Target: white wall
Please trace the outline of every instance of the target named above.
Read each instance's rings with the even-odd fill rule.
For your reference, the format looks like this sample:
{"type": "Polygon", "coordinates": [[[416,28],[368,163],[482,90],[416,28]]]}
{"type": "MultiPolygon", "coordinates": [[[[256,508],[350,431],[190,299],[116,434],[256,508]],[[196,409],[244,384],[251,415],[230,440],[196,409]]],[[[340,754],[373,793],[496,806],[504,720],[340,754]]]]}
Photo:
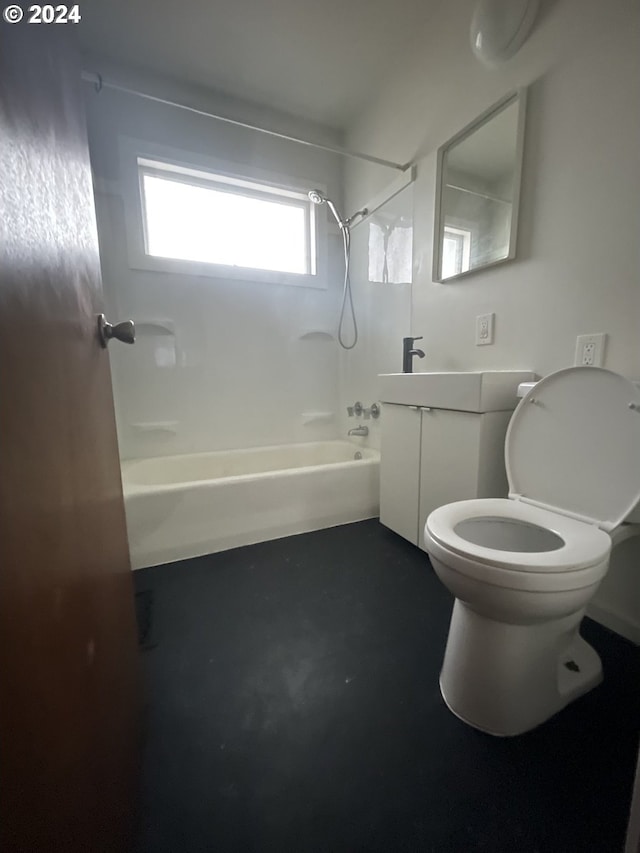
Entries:
{"type": "MultiPolygon", "coordinates": [[[[415,220],[415,271],[412,320],[415,333],[423,333],[430,357],[419,369],[494,367],[530,367],[542,375],[572,362],[577,333],[602,330],[610,334],[606,365],[627,374],[640,374],[638,261],[640,114],[640,47],[637,4],[632,0],[560,0],[543,8],[538,26],[518,56],[495,71],[483,68],[468,49],[468,29],[473,0],[453,0],[443,5],[419,49],[401,62],[374,106],[351,131],[349,143],[401,162],[419,152],[415,220]],[[431,282],[435,149],[493,102],[518,85],[530,84],[518,261],[475,275],[456,284],[440,285],[431,282]],[[492,347],[474,347],[474,319],[477,313],[496,310],[496,344],[492,347]]],[[[347,174],[349,206],[361,206],[390,179],[387,171],[351,165],[347,174]]]]}
{"type": "MultiPolygon", "coordinates": [[[[335,334],[341,283],[340,243],[336,228],[330,231],[330,285],[328,290],[143,271],[129,268],[118,146],[120,135],[237,163],[239,171],[248,166],[307,180],[310,187],[323,184],[338,203],[341,197],[341,158],[214,121],[207,118],[105,89],[98,95],[86,87],[92,163],[96,180],[96,200],[105,293],[109,319],[170,320],[175,326],[175,337],[158,337],[140,328],[136,345],[129,348],[115,342],[110,345],[121,456],[127,458],[333,438],[338,430],[338,357],[335,339],[298,339],[305,331],[324,328],[335,334]],[[176,432],[144,431],[134,425],[153,423],[174,424],[176,432]],[[305,425],[305,412],[333,412],[333,418],[305,425]]],[[[328,142],[340,141],[333,131],[200,91],[185,90],[169,82],[144,79],[119,71],[120,81],[208,109],[328,142]]],[[[118,79],[118,70],[107,69],[108,78],[118,79]]]]}
{"type": "MultiPolygon", "coordinates": [[[[411,332],[423,336],[427,357],[414,365],[416,370],[529,368],[541,376],[572,363],[576,334],[603,331],[609,334],[605,366],[629,376],[640,377],[640,302],[638,238],[640,222],[640,11],[636,0],[562,0],[543,2],[535,30],[516,58],[493,70],[477,63],[467,43],[474,0],[450,0],[435,9],[431,28],[415,46],[408,46],[374,104],[350,130],[347,144],[402,163],[416,157],[419,175],[415,186],[414,275],[411,297],[411,332]],[[530,85],[517,261],[445,285],[431,279],[436,148],[508,92],[520,85],[530,85]],[[475,315],[491,311],[496,313],[494,346],[474,346],[475,315]]],[[[628,592],[638,588],[638,543],[628,543],[616,558],[598,599],[640,642],[640,597],[628,592]]],[[[347,169],[347,208],[359,207],[395,177],[387,171],[358,164],[347,169]]],[[[362,294],[361,315],[385,327],[400,349],[402,336],[409,333],[405,319],[389,314],[378,290],[362,294]]],[[[343,369],[352,387],[369,387],[378,365],[347,353],[343,369]]]]}

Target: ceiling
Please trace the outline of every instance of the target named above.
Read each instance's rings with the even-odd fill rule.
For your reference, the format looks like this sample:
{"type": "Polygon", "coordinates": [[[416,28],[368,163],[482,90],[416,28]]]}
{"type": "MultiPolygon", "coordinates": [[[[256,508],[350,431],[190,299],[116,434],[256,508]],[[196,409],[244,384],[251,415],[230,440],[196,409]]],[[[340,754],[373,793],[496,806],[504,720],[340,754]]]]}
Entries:
{"type": "Polygon", "coordinates": [[[342,129],[365,108],[408,44],[425,32],[436,0],[215,0],[94,0],[84,6],[80,37],[84,49],[114,61],[184,82],[200,85],[342,129]]]}

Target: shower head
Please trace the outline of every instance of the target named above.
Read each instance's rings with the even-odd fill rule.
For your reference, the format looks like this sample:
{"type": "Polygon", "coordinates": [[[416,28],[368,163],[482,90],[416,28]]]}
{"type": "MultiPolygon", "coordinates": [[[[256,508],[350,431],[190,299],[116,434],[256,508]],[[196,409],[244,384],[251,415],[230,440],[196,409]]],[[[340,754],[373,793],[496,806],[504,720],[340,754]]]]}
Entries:
{"type": "Polygon", "coordinates": [[[312,203],[319,205],[326,203],[335,219],[338,225],[341,229],[347,227],[347,223],[343,219],[332,200],[325,195],[320,189],[313,189],[308,192],[308,196],[312,203]]]}
{"type": "Polygon", "coordinates": [[[345,219],[341,216],[332,200],[319,189],[313,189],[308,192],[308,197],[312,203],[318,205],[327,204],[337,222],[338,226],[342,229],[348,228],[356,218],[367,216],[369,212],[367,208],[357,211],[350,217],[345,219]]]}

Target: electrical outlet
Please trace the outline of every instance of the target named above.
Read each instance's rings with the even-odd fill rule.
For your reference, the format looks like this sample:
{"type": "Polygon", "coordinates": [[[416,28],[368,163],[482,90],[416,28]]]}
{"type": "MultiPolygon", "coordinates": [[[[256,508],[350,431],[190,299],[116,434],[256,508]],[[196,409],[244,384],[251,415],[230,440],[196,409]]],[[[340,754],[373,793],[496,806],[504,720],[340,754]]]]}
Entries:
{"type": "Polygon", "coordinates": [[[493,344],[494,338],[494,320],[495,316],[494,312],[476,316],[476,340],[475,342],[477,346],[493,344]]]}
{"type": "Polygon", "coordinates": [[[577,336],[574,363],[577,366],[602,366],[604,359],[604,354],[606,339],[606,333],[596,333],[588,335],[581,335],[577,336]]]}

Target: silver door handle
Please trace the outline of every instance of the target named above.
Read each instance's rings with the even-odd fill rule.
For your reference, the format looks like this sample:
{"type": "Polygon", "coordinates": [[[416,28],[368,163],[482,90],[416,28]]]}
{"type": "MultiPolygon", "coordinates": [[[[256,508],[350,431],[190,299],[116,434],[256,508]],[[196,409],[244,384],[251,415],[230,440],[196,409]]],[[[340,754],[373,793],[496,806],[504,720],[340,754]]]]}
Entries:
{"type": "Polygon", "coordinates": [[[110,339],[114,338],[124,343],[131,344],[135,343],[135,323],[131,320],[126,320],[113,325],[107,321],[104,314],[98,314],[98,334],[100,342],[103,348],[106,348],[110,339]]]}

